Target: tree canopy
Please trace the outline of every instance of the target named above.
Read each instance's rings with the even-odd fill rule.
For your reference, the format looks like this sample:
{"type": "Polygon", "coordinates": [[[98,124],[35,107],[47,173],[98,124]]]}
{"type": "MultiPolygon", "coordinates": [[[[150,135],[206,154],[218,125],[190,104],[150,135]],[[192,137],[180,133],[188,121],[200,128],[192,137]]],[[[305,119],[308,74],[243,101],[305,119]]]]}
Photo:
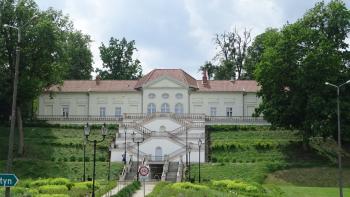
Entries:
{"type": "Polygon", "coordinates": [[[103,63],[103,70],[97,68],[96,71],[101,78],[104,79],[130,80],[140,78],[142,75],[142,68],[139,60],[133,58],[134,51],[137,50],[135,46],[135,41],[133,40],[129,42],[124,38],[121,40],[112,37],[109,42],[109,46],[106,46],[103,42],[100,48],[100,56],[103,63]]]}
{"type": "Polygon", "coordinates": [[[33,0],[24,0],[20,1],[10,0],[0,0],[0,11],[1,15],[0,22],[0,64],[1,76],[0,82],[2,89],[0,93],[1,113],[0,118],[8,119],[9,110],[12,97],[12,86],[13,80],[17,41],[17,30],[13,28],[4,27],[5,24],[21,28],[20,58],[19,73],[18,98],[19,106],[25,107],[31,106],[31,102],[39,96],[44,89],[54,84],[58,84],[64,79],[89,79],[92,68],[92,56],[89,47],[90,37],[75,30],[72,23],[67,16],[64,16],[61,11],[57,11],[51,8],[45,11],[41,11],[33,0]],[[38,16],[35,19],[31,20],[34,15],[38,16]]]}
{"type": "MultiPolygon", "coordinates": [[[[257,112],[263,114],[265,118],[273,124],[279,126],[294,128],[304,131],[305,140],[311,135],[317,135],[328,136],[334,134],[336,126],[336,89],[325,85],[326,81],[335,84],[340,84],[350,79],[350,55],[349,46],[346,40],[350,32],[350,12],[342,1],[334,0],[326,4],[323,2],[318,3],[300,19],[292,24],[286,24],[280,31],[270,30],[261,35],[262,41],[258,39],[254,46],[258,54],[253,61],[258,61],[255,73],[256,79],[262,87],[259,93],[262,99],[262,103],[257,112]],[[258,42],[263,43],[260,48],[258,42]]],[[[341,90],[342,125],[345,131],[350,129],[350,87],[344,87],[341,90]]]]}

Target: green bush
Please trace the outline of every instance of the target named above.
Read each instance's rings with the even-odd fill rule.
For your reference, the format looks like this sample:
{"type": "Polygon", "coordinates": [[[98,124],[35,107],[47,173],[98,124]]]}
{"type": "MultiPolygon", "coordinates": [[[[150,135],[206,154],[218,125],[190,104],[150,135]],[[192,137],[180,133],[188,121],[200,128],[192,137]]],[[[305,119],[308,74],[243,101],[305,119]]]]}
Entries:
{"type": "Polygon", "coordinates": [[[131,194],[135,193],[135,191],[139,189],[141,187],[141,183],[139,181],[135,181],[133,182],[122,189],[115,195],[111,196],[114,197],[127,197],[131,196],[131,194]]]}
{"type": "Polygon", "coordinates": [[[54,179],[49,179],[49,181],[48,181],[50,185],[67,185],[71,183],[71,181],[69,179],[65,178],[52,178],[54,179]]]}
{"type": "Polygon", "coordinates": [[[63,194],[67,193],[68,189],[65,185],[43,185],[38,188],[40,193],[49,194],[58,194],[63,193],[63,194]]]}
{"type": "Polygon", "coordinates": [[[76,157],[75,156],[71,156],[70,159],[71,162],[75,162],[76,161],[76,157]]]}
{"type": "Polygon", "coordinates": [[[29,186],[32,187],[37,187],[45,185],[48,185],[49,183],[49,179],[40,179],[36,180],[30,183],[29,186]]]}
{"type": "Polygon", "coordinates": [[[241,191],[251,193],[263,193],[265,192],[263,188],[257,184],[249,183],[243,181],[237,180],[231,180],[225,179],[227,180],[212,181],[212,184],[216,189],[230,191],[241,191]]]}
{"type": "Polygon", "coordinates": [[[40,195],[36,195],[36,197],[69,197],[69,195],[65,194],[38,194],[40,195]]]}
{"type": "Polygon", "coordinates": [[[172,185],[170,186],[174,189],[188,189],[199,190],[203,190],[210,189],[207,186],[195,184],[188,182],[178,182],[180,183],[175,183],[172,185]]]}
{"type": "MultiPolygon", "coordinates": [[[[93,185],[93,182],[91,181],[87,181],[85,182],[79,182],[74,184],[73,188],[76,187],[81,188],[85,188],[92,189],[93,185]]],[[[99,189],[101,185],[100,184],[99,182],[95,181],[95,189],[99,189]]]]}

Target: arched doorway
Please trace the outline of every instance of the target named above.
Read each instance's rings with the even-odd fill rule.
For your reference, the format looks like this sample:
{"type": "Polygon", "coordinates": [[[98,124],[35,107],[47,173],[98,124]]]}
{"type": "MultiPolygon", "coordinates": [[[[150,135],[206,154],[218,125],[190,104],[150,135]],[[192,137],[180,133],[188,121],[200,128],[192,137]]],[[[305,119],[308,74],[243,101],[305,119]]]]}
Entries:
{"type": "Polygon", "coordinates": [[[157,161],[161,161],[162,159],[162,148],[158,146],[157,148],[156,146],[155,153],[155,160],[157,161]]]}

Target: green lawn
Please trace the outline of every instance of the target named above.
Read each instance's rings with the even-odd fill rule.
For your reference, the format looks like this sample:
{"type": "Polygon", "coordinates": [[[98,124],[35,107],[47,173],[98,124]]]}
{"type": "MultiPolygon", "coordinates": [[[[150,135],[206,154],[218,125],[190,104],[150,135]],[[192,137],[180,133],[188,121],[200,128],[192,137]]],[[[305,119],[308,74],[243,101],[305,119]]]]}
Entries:
{"type": "MultiPolygon", "coordinates": [[[[279,186],[282,190],[284,193],[285,197],[338,197],[339,195],[339,189],[334,187],[306,187],[286,186],[279,186]]],[[[344,196],[350,196],[350,188],[346,188],[345,190],[344,188],[344,196]]]]}

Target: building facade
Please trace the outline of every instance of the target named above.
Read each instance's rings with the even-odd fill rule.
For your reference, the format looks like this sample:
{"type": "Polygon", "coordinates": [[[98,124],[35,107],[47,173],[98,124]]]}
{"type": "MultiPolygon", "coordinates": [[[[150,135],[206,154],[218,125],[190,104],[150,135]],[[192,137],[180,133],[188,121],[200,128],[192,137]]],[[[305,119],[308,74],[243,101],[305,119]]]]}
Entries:
{"type": "MultiPolygon", "coordinates": [[[[66,81],[61,85],[53,86],[39,97],[39,103],[38,118],[54,123],[68,124],[97,123],[112,123],[119,124],[119,130],[112,145],[111,156],[111,161],[122,161],[127,164],[123,172],[123,179],[127,179],[128,175],[132,174],[132,168],[133,161],[146,161],[150,164],[157,165],[162,165],[163,171],[158,176],[167,180],[171,173],[179,175],[182,162],[206,162],[208,150],[205,125],[214,124],[268,124],[260,117],[251,117],[260,101],[256,94],[259,89],[256,81],[248,80],[208,80],[206,73],[201,80],[197,80],[181,69],[155,69],[138,80],[94,80],[66,81]],[[170,172],[170,169],[177,169],[179,172],[170,172]]],[[[157,174],[155,169],[153,175],[157,174]]]]}
{"type": "Polygon", "coordinates": [[[197,113],[204,114],[208,116],[251,116],[260,101],[256,94],[259,88],[255,80],[238,80],[234,81],[224,80],[207,80],[205,76],[202,80],[196,80],[184,71],[179,69],[155,69],[139,80],[96,80],[64,81],[63,85],[53,87],[44,93],[39,98],[39,104],[38,117],[60,116],[70,118],[81,116],[104,117],[120,117],[125,113],[144,113],[163,112],[196,114],[197,113]]]}

